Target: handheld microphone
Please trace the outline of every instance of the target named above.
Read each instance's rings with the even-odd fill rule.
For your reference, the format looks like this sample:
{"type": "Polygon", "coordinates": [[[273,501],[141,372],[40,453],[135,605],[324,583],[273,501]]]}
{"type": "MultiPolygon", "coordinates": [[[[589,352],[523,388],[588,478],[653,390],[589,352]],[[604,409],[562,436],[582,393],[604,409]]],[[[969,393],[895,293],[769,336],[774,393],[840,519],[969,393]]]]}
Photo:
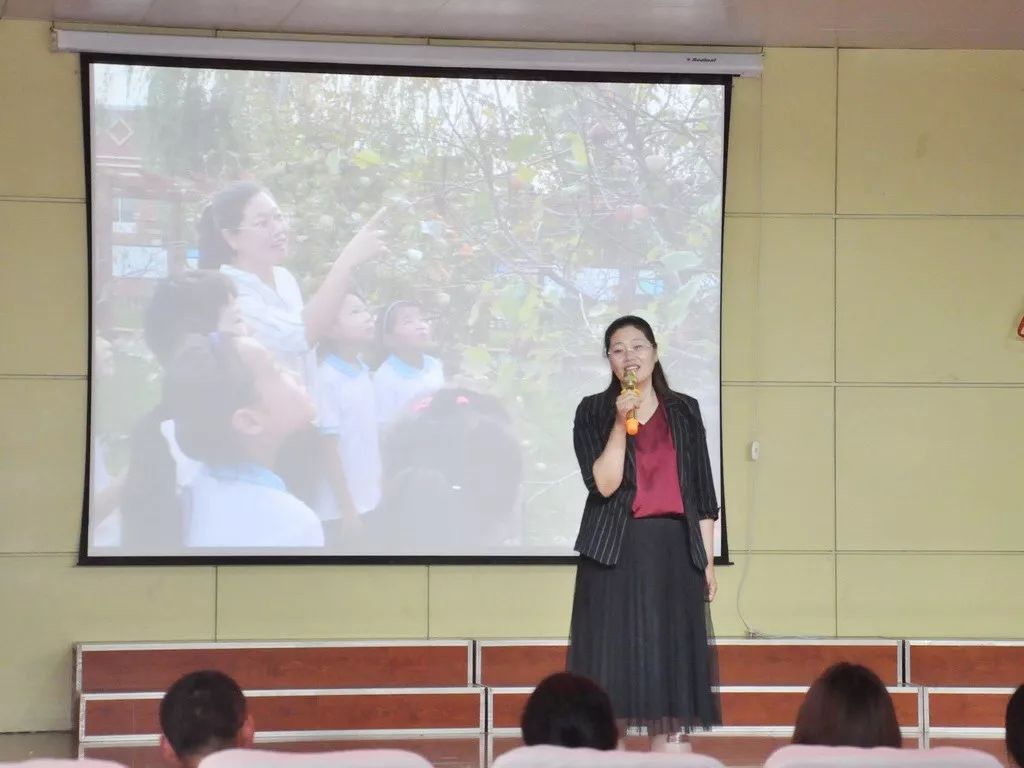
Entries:
{"type": "MultiPolygon", "coordinates": [[[[639,392],[637,386],[637,378],[635,370],[631,368],[625,371],[623,377],[621,394],[631,393],[639,396],[639,392]]],[[[636,415],[636,409],[632,409],[627,416],[626,425],[627,435],[634,436],[638,433],[640,425],[636,415]]]]}

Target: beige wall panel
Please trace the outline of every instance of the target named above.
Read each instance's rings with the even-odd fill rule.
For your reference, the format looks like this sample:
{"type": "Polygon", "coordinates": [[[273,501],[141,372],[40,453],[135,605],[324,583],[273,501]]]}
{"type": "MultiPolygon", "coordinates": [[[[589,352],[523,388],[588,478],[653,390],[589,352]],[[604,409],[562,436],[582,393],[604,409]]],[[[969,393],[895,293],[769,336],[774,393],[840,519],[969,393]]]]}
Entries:
{"type": "Polygon", "coordinates": [[[84,204],[0,201],[0,263],[4,266],[0,285],[0,328],[6,329],[0,336],[0,373],[85,375],[87,360],[87,263],[84,204]]]}
{"type": "Polygon", "coordinates": [[[833,387],[748,387],[726,386],[723,392],[725,470],[727,519],[730,550],[830,550],[834,547],[833,387]],[[750,445],[755,438],[760,444],[760,458],[755,462],[750,459],[750,445]]]}
{"type": "Polygon", "coordinates": [[[762,104],[763,112],[762,160],[763,210],[770,213],[833,213],[835,198],[836,103],[836,51],[831,49],[768,49],[765,55],[762,104]]]}
{"type": "Polygon", "coordinates": [[[839,554],[838,559],[838,628],[840,636],[878,636],[922,638],[1019,638],[1024,636],[1024,591],[1019,588],[1020,576],[1024,569],[1024,555],[972,554],[935,554],[894,553],[890,554],[839,554]]]}
{"type": "Polygon", "coordinates": [[[907,220],[879,219],[837,221],[837,373],[839,381],[898,382],[1024,382],[1024,343],[1015,334],[1024,306],[1024,263],[1019,248],[1024,239],[1024,220],[935,218],[907,220]]]}
{"type": "Polygon", "coordinates": [[[1024,213],[1024,153],[1020,149],[1020,127],[1024,122],[1024,51],[842,50],[839,56],[838,209],[840,213],[1014,214],[1024,213]]]}
{"type": "Polygon", "coordinates": [[[74,567],[71,556],[29,556],[0,556],[0,616],[4,617],[4,662],[0,666],[0,732],[58,730],[71,728],[72,644],[83,641],[210,640],[214,633],[214,572],[212,568],[146,568],[74,567]]]}
{"type": "Polygon", "coordinates": [[[86,382],[79,380],[9,380],[0,380],[0,470],[0,509],[5,511],[0,517],[0,552],[77,552],[82,511],[85,447],[86,382]]]}
{"type": "Polygon", "coordinates": [[[761,212],[761,186],[762,78],[734,78],[731,99],[726,171],[725,208],[726,212],[761,212]]]}
{"type": "Polygon", "coordinates": [[[728,216],[726,220],[723,274],[723,378],[727,381],[771,381],[832,382],[834,374],[834,225],[830,218],[781,218],[728,216]]]}
{"type": "Polygon", "coordinates": [[[712,613],[715,633],[722,637],[744,636],[747,628],[770,635],[790,636],[797,635],[831,636],[835,634],[834,570],[832,554],[736,554],[732,556],[734,566],[715,568],[720,591],[713,604],[712,613]],[[742,583],[742,594],[736,599],[742,583]]]}
{"type": "Polygon", "coordinates": [[[0,95],[3,99],[3,107],[0,111],[0,197],[51,197],[85,199],[81,101],[77,54],[51,54],[49,23],[0,20],[0,95]]]}
{"type": "Polygon", "coordinates": [[[1024,388],[840,388],[837,394],[837,537],[839,550],[951,550],[1024,551],[1024,519],[1020,514],[1021,492],[1020,437],[1024,432],[1024,388]]]}
{"type": "Polygon", "coordinates": [[[217,581],[217,638],[221,640],[238,639],[317,639],[426,637],[427,631],[427,570],[425,566],[302,566],[298,567],[276,566],[272,567],[219,567],[217,581]]]}
{"type": "Polygon", "coordinates": [[[574,565],[531,565],[527,566],[438,566],[430,568],[430,637],[567,637],[568,632],[575,573],[574,565]]]}

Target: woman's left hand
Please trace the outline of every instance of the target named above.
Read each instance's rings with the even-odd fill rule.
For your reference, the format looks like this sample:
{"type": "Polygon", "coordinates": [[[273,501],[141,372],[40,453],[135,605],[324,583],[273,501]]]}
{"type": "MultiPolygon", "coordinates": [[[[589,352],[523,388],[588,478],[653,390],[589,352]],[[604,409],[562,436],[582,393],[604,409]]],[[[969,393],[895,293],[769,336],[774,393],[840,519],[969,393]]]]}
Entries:
{"type": "Polygon", "coordinates": [[[709,602],[713,601],[716,595],[718,587],[714,569],[714,565],[709,563],[705,570],[705,576],[707,592],[707,601],[709,602]]]}

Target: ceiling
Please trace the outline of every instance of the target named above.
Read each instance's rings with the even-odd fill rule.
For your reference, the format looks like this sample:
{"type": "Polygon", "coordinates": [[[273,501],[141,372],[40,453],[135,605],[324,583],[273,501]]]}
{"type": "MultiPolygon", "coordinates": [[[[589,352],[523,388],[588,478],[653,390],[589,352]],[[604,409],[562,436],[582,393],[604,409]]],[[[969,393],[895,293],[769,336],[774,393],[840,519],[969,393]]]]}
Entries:
{"type": "Polygon", "coordinates": [[[274,32],[576,42],[689,44],[693,45],[917,48],[1024,49],[1024,0],[0,0],[0,17],[115,24],[274,32]]]}

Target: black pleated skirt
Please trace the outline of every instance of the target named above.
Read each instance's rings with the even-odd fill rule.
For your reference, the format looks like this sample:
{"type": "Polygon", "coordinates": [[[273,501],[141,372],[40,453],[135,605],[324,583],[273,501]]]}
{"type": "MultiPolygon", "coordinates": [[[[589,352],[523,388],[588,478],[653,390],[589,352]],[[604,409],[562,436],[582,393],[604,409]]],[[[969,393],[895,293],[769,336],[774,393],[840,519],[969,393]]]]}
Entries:
{"type": "Polygon", "coordinates": [[[578,566],[571,622],[568,670],[591,678],[608,691],[617,720],[623,728],[645,727],[649,735],[705,730],[721,723],[721,709],[717,693],[718,668],[704,574],[693,565],[689,552],[689,532],[687,522],[679,517],[631,518],[626,527],[620,558],[615,566],[605,566],[582,556],[578,566]]]}

